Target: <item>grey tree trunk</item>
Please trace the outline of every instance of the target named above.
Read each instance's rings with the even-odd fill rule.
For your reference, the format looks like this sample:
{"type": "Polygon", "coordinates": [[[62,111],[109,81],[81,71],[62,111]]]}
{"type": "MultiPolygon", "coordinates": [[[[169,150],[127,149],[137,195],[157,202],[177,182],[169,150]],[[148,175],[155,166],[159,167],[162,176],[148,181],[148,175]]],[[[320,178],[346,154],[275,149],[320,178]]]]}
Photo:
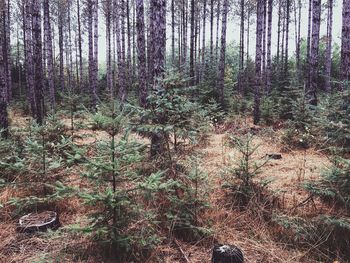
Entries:
{"type": "MultiPolygon", "coordinates": [[[[87,2],[87,6],[88,22],[87,20],[88,26],[88,71],[89,79],[90,93],[92,97],[92,101],[93,100],[95,92],[96,87],[94,87],[94,59],[93,32],[93,0],[88,0],[87,2]]],[[[95,104],[91,105],[94,106],[94,105],[95,104]]]]}
{"type": "Polygon", "coordinates": [[[191,36],[190,34],[190,85],[194,85],[194,73],[194,60],[195,52],[194,48],[195,42],[195,0],[191,0],[191,15],[190,32],[191,36]]]}
{"type": "Polygon", "coordinates": [[[240,31],[239,57],[239,63],[238,82],[238,92],[242,94],[243,92],[243,79],[244,59],[244,17],[245,13],[244,4],[244,0],[241,0],[240,3],[240,31]]]}
{"type": "Polygon", "coordinates": [[[281,28],[282,12],[282,1],[279,1],[278,10],[278,17],[277,34],[277,50],[276,55],[277,65],[279,65],[280,59],[280,48],[281,28]]]}
{"type": "Polygon", "coordinates": [[[65,88],[64,69],[64,41],[63,43],[64,38],[63,29],[64,19],[64,15],[63,6],[62,8],[61,3],[58,2],[58,25],[59,45],[59,65],[60,85],[60,89],[62,92],[65,88]]]}
{"type": "Polygon", "coordinates": [[[210,52],[211,62],[213,59],[213,36],[214,20],[214,0],[211,0],[210,9],[211,7],[210,12],[210,52]]]}
{"type": "Polygon", "coordinates": [[[94,40],[93,61],[94,66],[93,71],[93,91],[92,106],[95,108],[98,98],[97,92],[98,80],[98,40],[99,36],[98,29],[98,16],[99,4],[98,0],[94,0],[93,10],[93,14],[94,34],[94,40]]]}
{"type": "MultiPolygon", "coordinates": [[[[172,37],[171,43],[172,61],[173,66],[175,63],[175,0],[171,0],[171,19],[172,37]]],[[[143,4],[142,5],[143,7],[143,4]]]]}
{"type": "Polygon", "coordinates": [[[268,95],[271,91],[271,70],[272,66],[271,47],[272,25],[273,1],[274,0],[268,0],[268,11],[267,34],[267,56],[266,75],[266,89],[268,95]]]}
{"type": "Polygon", "coordinates": [[[220,58],[218,74],[217,86],[218,96],[218,102],[222,105],[220,106],[224,107],[224,88],[225,68],[226,47],[226,32],[227,22],[228,4],[228,0],[224,0],[223,4],[222,17],[222,22],[221,41],[221,45],[220,58]]]}
{"type": "MultiPolygon", "coordinates": [[[[201,71],[204,72],[205,70],[205,61],[206,43],[206,25],[207,7],[207,0],[204,0],[203,7],[203,24],[202,35],[203,33],[202,40],[202,62],[201,71]]],[[[200,26],[200,21],[198,21],[198,22],[200,26]]],[[[201,75],[203,75],[202,73],[201,75]]]]}
{"type": "Polygon", "coordinates": [[[36,120],[40,126],[43,122],[44,112],[43,88],[43,79],[42,56],[42,41],[41,18],[41,0],[33,0],[32,22],[33,46],[33,52],[34,74],[34,86],[35,96],[37,105],[36,111],[34,116],[36,120]]]}
{"type": "Polygon", "coordinates": [[[82,45],[82,38],[81,27],[80,8],[80,0],[77,0],[77,15],[78,33],[78,41],[79,59],[79,81],[78,79],[79,86],[78,84],[80,93],[82,91],[83,75],[83,64],[82,45]]]}
{"type": "Polygon", "coordinates": [[[341,55],[341,69],[342,79],[345,80],[349,81],[350,79],[350,1],[346,0],[343,0],[342,21],[342,34],[341,55]]]}
{"type": "Polygon", "coordinates": [[[285,62],[284,69],[284,74],[286,83],[288,83],[288,63],[289,41],[289,34],[290,16],[290,0],[286,0],[286,41],[285,46],[286,44],[285,51],[285,55],[284,64],[285,62]]]}
{"type": "MultiPolygon", "coordinates": [[[[5,138],[9,137],[8,136],[8,125],[7,102],[6,98],[7,88],[6,81],[7,77],[7,73],[6,70],[5,65],[8,61],[5,61],[4,53],[6,52],[3,47],[4,47],[3,43],[7,41],[6,39],[6,35],[5,31],[3,27],[1,27],[0,32],[0,137],[5,138]]],[[[4,1],[0,1],[0,14],[3,14],[3,11],[6,10],[6,6],[4,1]]],[[[7,16],[0,16],[0,25],[3,25],[7,16]]]]}
{"type": "Polygon", "coordinates": [[[137,36],[138,63],[139,83],[139,102],[142,107],[146,107],[147,103],[147,80],[146,49],[145,32],[144,11],[144,5],[143,0],[136,0],[136,8],[137,18],[136,22],[137,36]]]}
{"type": "Polygon", "coordinates": [[[264,15],[263,14],[264,10],[263,6],[264,2],[264,0],[258,0],[257,3],[257,17],[256,24],[257,22],[256,31],[256,44],[255,67],[255,78],[254,101],[254,110],[253,114],[254,120],[254,124],[258,124],[260,120],[260,110],[261,90],[260,92],[262,82],[261,75],[262,50],[262,40],[263,28],[262,28],[264,15]]]}
{"type": "Polygon", "coordinates": [[[310,71],[311,83],[310,88],[307,93],[308,96],[310,101],[309,101],[311,105],[317,105],[317,94],[318,78],[319,46],[320,23],[321,11],[321,0],[313,0],[313,4],[312,29],[312,38],[310,56],[310,71]]]}
{"type": "Polygon", "coordinates": [[[118,22],[117,26],[117,30],[121,33],[120,34],[118,33],[120,40],[117,41],[121,44],[119,44],[119,53],[120,53],[119,57],[119,61],[118,65],[119,69],[119,89],[118,96],[121,102],[124,102],[126,98],[127,94],[126,79],[126,63],[125,58],[126,60],[125,49],[125,12],[126,14],[125,6],[125,2],[126,1],[122,0],[120,2],[120,28],[118,22]]]}
{"type": "Polygon", "coordinates": [[[325,88],[327,92],[331,92],[331,82],[330,84],[331,79],[331,75],[332,57],[332,39],[333,19],[333,0],[328,0],[328,9],[327,28],[327,44],[326,53],[325,72],[325,88]]]}
{"type": "Polygon", "coordinates": [[[217,15],[216,32],[216,51],[215,49],[216,55],[216,60],[218,59],[219,43],[219,30],[220,14],[220,0],[217,0],[217,15]]]}
{"type": "Polygon", "coordinates": [[[311,61],[310,54],[311,41],[311,37],[312,15],[312,6],[313,0],[309,0],[308,20],[308,26],[307,45],[307,51],[306,58],[307,62],[306,79],[306,90],[310,90],[311,80],[311,64],[310,66],[311,61]]]}
{"type": "Polygon", "coordinates": [[[108,0],[104,2],[104,8],[106,24],[106,54],[107,70],[106,74],[107,84],[107,89],[110,95],[110,99],[113,100],[114,96],[114,92],[112,84],[112,56],[111,35],[111,19],[112,21],[111,12],[112,9],[111,0],[108,0]]]}
{"type": "Polygon", "coordinates": [[[44,24],[44,31],[46,46],[46,52],[47,70],[47,74],[49,90],[50,102],[50,107],[52,111],[55,111],[56,102],[55,97],[54,73],[53,57],[52,42],[51,20],[50,13],[50,9],[49,0],[45,0],[44,3],[44,15],[45,19],[44,24]]]}

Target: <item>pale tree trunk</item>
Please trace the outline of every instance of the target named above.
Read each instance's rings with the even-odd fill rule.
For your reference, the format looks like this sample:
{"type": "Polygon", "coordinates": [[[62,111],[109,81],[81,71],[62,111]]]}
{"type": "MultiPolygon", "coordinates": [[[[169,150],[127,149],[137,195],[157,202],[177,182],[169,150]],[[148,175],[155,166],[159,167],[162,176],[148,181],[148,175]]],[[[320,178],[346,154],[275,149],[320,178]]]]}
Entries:
{"type": "Polygon", "coordinates": [[[289,57],[288,59],[289,45],[289,34],[290,16],[290,0],[286,0],[286,42],[285,53],[285,57],[284,64],[285,62],[284,69],[284,74],[286,83],[288,83],[288,65],[289,57]]]}
{"type": "Polygon", "coordinates": [[[325,72],[325,88],[327,92],[331,92],[331,82],[330,84],[331,76],[332,56],[332,38],[333,18],[333,0],[328,0],[328,9],[327,28],[327,44],[326,53],[325,72]]]}
{"type": "Polygon", "coordinates": [[[195,49],[194,51],[195,39],[195,0],[191,0],[191,14],[190,33],[190,85],[194,85],[194,63],[194,59],[195,53],[194,55],[195,49]]]}
{"type": "Polygon", "coordinates": [[[271,91],[271,70],[272,66],[271,47],[272,25],[273,5],[273,0],[268,0],[268,11],[267,34],[267,56],[266,75],[266,89],[268,95],[271,91]]]}
{"type": "Polygon", "coordinates": [[[82,40],[81,27],[80,8],[80,0],[77,0],[77,14],[78,32],[78,41],[79,59],[79,86],[79,91],[82,92],[83,74],[83,64],[82,45],[82,40]]]}
{"type": "Polygon", "coordinates": [[[33,0],[32,26],[33,36],[33,52],[34,74],[34,87],[37,106],[35,118],[39,125],[43,123],[44,110],[43,89],[43,80],[42,57],[42,43],[41,20],[41,0],[33,0]]]}
{"type": "Polygon", "coordinates": [[[62,4],[58,2],[58,25],[59,45],[59,65],[60,85],[60,89],[62,92],[65,88],[64,69],[64,43],[63,41],[64,37],[63,28],[64,20],[63,7],[60,5],[62,4]]]}
{"type": "Polygon", "coordinates": [[[251,10],[252,9],[248,8],[247,21],[247,42],[246,47],[247,45],[246,50],[247,48],[246,53],[246,60],[248,61],[250,53],[250,24],[251,10]]]}
{"type": "Polygon", "coordinates": [[[226,47],[226,30],[227,22],[228,4],[228,0],[224,0],[222,14],[222,24],[221,41],[221,45],[220,58],[218,74],[217,87],[218,96],[218,100],[222,107],[224,107],[224,88],[225,68],[226,47]]]}
{"type": "Polygon", "coordinates": [[[262,50],[262,40],[263,28],[262,28],[264,15],[263,14],[264,10],[263,8],[264,0],[258,0],[257,3],[257,19],[256,24],[257,22],[256,31],[256,46],[255,67],[255,79],[254,100],[254,110],[253,114],[254,120],[254,124],[258,124],[260,120],[260,102],[261,90],[260,92],[262,82],[261,75],[262,50]]]}
{"type": "Polygon", "coordinates": [[[212,62],[213,60],[213,37],[214,21],[214,0],[211,0],[210,9],[211,7],[210,12],[210,56],[212,62]]]}
{"type": "Polygon", "coordinates": [[[144,11],[144,4],[143,0],[136,0],[136,8],[137,18],[136,22],[137,36],[138,63],[138,69],[139,77],[138,75],[139,83],[139,102],[142,107],[146,107],[147,103],[147,80],[146,49],[145,32],[144,11]]]}
{"type": "MultiPolygon", "coordinates": [[[[4,53],[6,52],[3,47],[4,47],[3,42],[7,42],[6,35],[4,28],[1,26],[0,33],[0,137],[5,138],[9,137],[8,136],[8,126],[7,101],[6,97],[7,89],[6,81],[7,77],[6,76],[7,74],[5,66],[6,63],[4,53]]],[[[0,14],[3,14],[3,11],[6,10],[6,6],[4,1],[0,1],[0,14]]],[[[7,16],[0,16],[0,25],[4,24],[6,17],[7,16]]]]}
{"type": "Polygon", "coordinates": [[[126,77],[126,65],[125,58],[126,60],[125,49],[125,12],[126,14],[125,6],[125,2],[126,1],[122,0],[120,2],[120,30],[119,27],[119,22],[117,26],[120,33],[120,40],[118,41],[120,44],[119,53],[120,53],[118,66],[119,64],[119,89],[118,96],[121,102],[124,102],[126,98],[127,94],[127,90],[126,86],[127,82],[126,77]]]}
{"type": "Polygon", "coordinates": [[[282,0],[279,1],[278,10],[278,17],[277,34],[277,50],[276,54],[277,66],[279,66],[280,60],[280,53],[281,31],[282,12],[282,0]]]}
{"type": "Polygon", "coordinates": [[[107,89],[110,95],[110,99],[113,100],[114,96],[114,92],[112,84],[112,58],[111,37],[111,11],[112,9],[111,0],[107,0],[105,3],[105,8],[106,28],[106,47],[107,53],[106,51],[107,67],[107,76],[106,74],[107,82],[107,89]]]}
{"type": "Polygon", "coordinates": [[[263,27],[262,36],[262,90],[265,91],[266,89],[266,78],[267,80],[266,73],[266,41],[267,25],[266,21],[267,17],[267,3],[268,2],[264,1],[263,6],[263,20],[262,29],[263,27]]]}
{"type": "Polygon", "coordinates": [[[129,0],[126,0],[126,7],[127,29],[127,72],[128,72],[127,76],[128,80],[128,85],[130,89],[131,85],[132,79],[131,76],[133,75],[132,71],[131,56],[132,51],[131,46],[131,36],[130,17],[130,9],[129,0]]]}
{"type": "MultiPolygon", "coordinates": [[[[296,62],[297,78],[300,82],[301,75],[300,60],[300,54],[301,36],[301,13],[302,7],[301,0],[298,0],[298,21],[296,17],[295,16],[295,20],[297,20],[296,25],[297,29],[296,42],[296,62]]],[[[294,8],[297,9],[297,7],[294,8]]]]}
{"type": "Polygon", "coordinates": [[[12,66],[11,59],[11,25],[10,27],[11,21],[11,15],[10,10],[11,6],[9,0],[7,0],[7,7],[5,11],[5,14],[7,11],[7,15],[5,17],[6,24],[5,27],[6,28],[5,33],[6,39],[4,47],[5,49],[5,55],[6,61],[5,65],[6,71],[6,82],[7,90],[6,95],[7,101],[10,101],[12,97],[12,87],[11,68],[11,64],[12,66]]]}
{"type": "Polygon", "coordinates": [[[96,87],[94,87],[94,59],[93,32],[93,0],[89,0],[87,1],[88,27],[88,71],[89,79],[90,93],[92,97],[93,99],[94,97],[96,87]]]}
{"type": "Polygon", "coordinates": [[[312,29],[312,37],[310,57],[310,65],[311,69],[310,71],[311,79],[311,83],[310,88],[307,93],[308,96],[310,101],[309,101],[311,105],[317,105],[317,94],[318,78],[319,46],[320,25],[321,9],[321,0],[313,0],[313,4],[312,29]]]}
{"type": "Polygon", "coordinates": [[[216,62],[218,58],[219,44],[219,30],[220,14],[220,0],[218,0],[217,7],[217,15],[216,32],[216,62]]]}
{"type": "Polygon", "coordinates": [[[99,16],[98,12],[99,8],[99,4],[98,0],[94,1],[93,11],[93,15],[94,33],[94,44],[93,57],[94,55],[93,62],[94,66],[93,71],[93,92],[92,105],[95,109],[98,98],[97,92],[98,84],[98,41],[99,37],[98,28],[98,16],[99,16]]]}
{"type": "Polygon", "coordinates": [[[309,0],[308,20],[308,27],[307,44],[307,48],[306,61],[307,66],[306,73],[306,90],[310,90],[311,80],[311,73],[310,56],[311,38],[312,14],[312,6],[313,0],[309,0]]]}
{"type": "Polygon", "coordinates": [[[244,14],[245,11],[244,6],[244,0],[241,0],[240,3],[240,26],[239,53],[239,62],[238,81],[238,91],[241,95],[243,92],[243,79],[244,59],[244,14]]]}
{"type": "Polygon", "coordinates": [[[175,63],[175,0],[171,0],[171,20],[172,38],[171,43],[172,61],[173,66],[175,63]]]}
{"type": "Polygon", "coordinates": [[[27,90],[29,97],[30,107],[32,116],[35,116],[37,111],[37,106],[35,94],[34,83],[34,70],[33,66],[32,37],[32,23],[31,19],[32,13],[32,4],[30,0],[24,0],[25,4],[23,14],[23,28],[25,56],[25,63],[26,71],[25,69],[26,77],[26,82],[27,90]]]}
{"type": "Polygon", "coordinates": [[[342,21],[342,33],[341,54],[341,68],[342,80],[346,81],[350,81],[350,1],[346,0],[343,0],[342,21]]]}
{"type": "MultiPolygon", "coordinates": [[[[206,25],[207,7],[207,0],[204,0],[203,7],[203,24],[202,35],[203,33],[202,40],[202,62],[201,70],[204,74],[205,70],[205,66],[206,68],[205,61],[206,43],[206,25]]],[[[197,22],[200,24],[200,21],[197,22]]],[[[201,75],[203,75],[202,73],[201,75]]]]}
{"type": "Polygon", "coordinates": [[[47,70],[47,74],[49,90],[50,102],[50,106],[52,111],[55,111],[55,107],[56,103],[55,96],[54,74],[53,56],[52,45],[52,37],[51,26],[50,11],[49,0],[45,0],[44,3],[44,14],[45,18],[44,27],[44,31],[46,46],[46,50],[47,70]]]}

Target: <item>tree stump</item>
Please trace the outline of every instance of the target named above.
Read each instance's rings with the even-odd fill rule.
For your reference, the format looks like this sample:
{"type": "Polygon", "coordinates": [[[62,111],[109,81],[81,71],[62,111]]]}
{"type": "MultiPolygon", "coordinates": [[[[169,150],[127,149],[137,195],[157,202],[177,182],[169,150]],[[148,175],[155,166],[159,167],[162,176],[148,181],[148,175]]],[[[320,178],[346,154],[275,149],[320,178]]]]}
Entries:
{"type": "Polygon", "coordinates": [[[220,245],[215,245],[213,251],[211,263],[243,263],[244,261],[243,254],[241,250],[237,247],[236,246],[220,245]]]}
{"type": "Polygon", "coordinates": [[[52,211],[43,211],[45,212],[35,213],[31,213],[20,218],[18,224],[17,230],[20,232],[32,233],[40,231],[45,231],[48,229],[53,229],[53,230],[57,229],[61,225],[59,221],[59,218],[57,213],[52,211]]]}
{"type": "Polygon", "coordinates": [[[267,154],[266,156],[270,159],[278,160],[282,159],[282,155],[281,154],[273,153],[271,154],[267,154]]]}

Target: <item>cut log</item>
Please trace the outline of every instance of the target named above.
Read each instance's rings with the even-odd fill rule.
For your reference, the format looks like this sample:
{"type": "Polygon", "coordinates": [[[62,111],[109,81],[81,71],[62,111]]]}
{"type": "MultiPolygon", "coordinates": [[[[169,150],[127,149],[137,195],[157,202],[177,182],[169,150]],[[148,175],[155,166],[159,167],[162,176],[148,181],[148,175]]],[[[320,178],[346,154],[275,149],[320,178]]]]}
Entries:
{"type": "Polygon", "coordinates": [[[49,229],[53,229],[54,230],[61,226],[58,215],[56,212],[52,211],[43,211],[45,212],[35,213],[31,213],[20,218],[18,224],[17,231],[22,232],[31,233],[41,231],[45,231],[49,229]]]}
{"type": "Polygon", "coordinates": [[[272,159],[277,160],[282,159],[282,155],[280,154],[272,153],[274,154],[267,154],[266,156],[270,159],[272,159]]]}
{"type": "Polygon", "coordinates": [[[215,245],[213,251],[211,263],[243,263],[244,261],[243,253],[242,252],[239,248],[235,246],[221,245],[215,245]]]}

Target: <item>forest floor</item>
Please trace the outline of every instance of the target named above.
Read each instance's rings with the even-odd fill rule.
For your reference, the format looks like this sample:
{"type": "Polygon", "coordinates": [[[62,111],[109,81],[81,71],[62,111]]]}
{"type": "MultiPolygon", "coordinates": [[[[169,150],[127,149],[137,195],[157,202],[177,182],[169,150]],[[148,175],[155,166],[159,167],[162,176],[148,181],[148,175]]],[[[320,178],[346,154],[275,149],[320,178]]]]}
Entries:
{"type": "MultiPolygon", "coordinates": [[[[200,168],[207,173],[209,182],[209,201],[211,208],[204,216],[211,223],[212,236],[195,244],[189,244],[184,242],[168,243],[161,245],[154,251],[154,255],[146,262],[180,262],[210,262],[211,250],[214,242],[219,242],[223,244],[233,244],[241,248],[245,257],[245,262],[316,262],[311,258],[317,249],[316,243],[313,250],[294,249],[286,244],[279,242],[275,237],[275,230],[270,227],[268,222],[263,222],[247,211],[238,211],[229,206],[230,201],[222,189],[223,180],[222,175],[226,166],[235,162],[238,154],[236,150],[225,146],[224,141],[227,134],[239,130],[250,129],[251,124],[242,125],[243,121],[238,121],[233,130],[231,129],[218,130],[210,134],[206,145],[198,150],[201,157],[200,168]]],[[[254,156],[255,160],[261,160],[268,154],[282,152],[282,159],[269,161],[263,169],[258,179],[272,179],[269,187],[282,201],[282,206],[285,211],[298,209],[301,214],[305,208],[309,211],[312,207],[299,207],[296,205],[308,197],[302,186],[305,179],[312,180],[319,177],[321,171],[329,165],[328,157],[314,149],[285,151],[284,147],[278,142],[282,130],[275,131],[271,128],[259,127],[253,143],[260,145],[254,156]]],[[[72,236],[64,232],[59,234],[52,232],[39,235],[29,235],[16,232],[16,223],[4,210],[1,214],[4,220],[0,222],[0,262],[8,263],[13,262],[103,262],[101,258],[95,254],[84,255],[86,251],[93,250],[93,244],[88,242],[86,238],[78,236],[72,236]]],[[[60,212],[60,220],[63,225],[74,224],[78,218],[83,217],[86,212],[76,197],[57,205],[56,209],[60,212]]],[[[0,203],[20,195],[13,187],[4,187],[0,192],[0,203]]],[[[108,137],[104,132],[85,130],[78,130],[77,134],[94,134],[101,138],[108,137]]],[[[21,116],[12,116],[13,121],[12,125],[20,126],[26,124],[26,119],[21,116]]],[[[69,120],[64,120],[65,124],[69,125],[69,120]]],[[[82,140],[82,144],[90,142],[82,140]]],[[[84,140],[92,140],[90,137],[84,140]]]]}

